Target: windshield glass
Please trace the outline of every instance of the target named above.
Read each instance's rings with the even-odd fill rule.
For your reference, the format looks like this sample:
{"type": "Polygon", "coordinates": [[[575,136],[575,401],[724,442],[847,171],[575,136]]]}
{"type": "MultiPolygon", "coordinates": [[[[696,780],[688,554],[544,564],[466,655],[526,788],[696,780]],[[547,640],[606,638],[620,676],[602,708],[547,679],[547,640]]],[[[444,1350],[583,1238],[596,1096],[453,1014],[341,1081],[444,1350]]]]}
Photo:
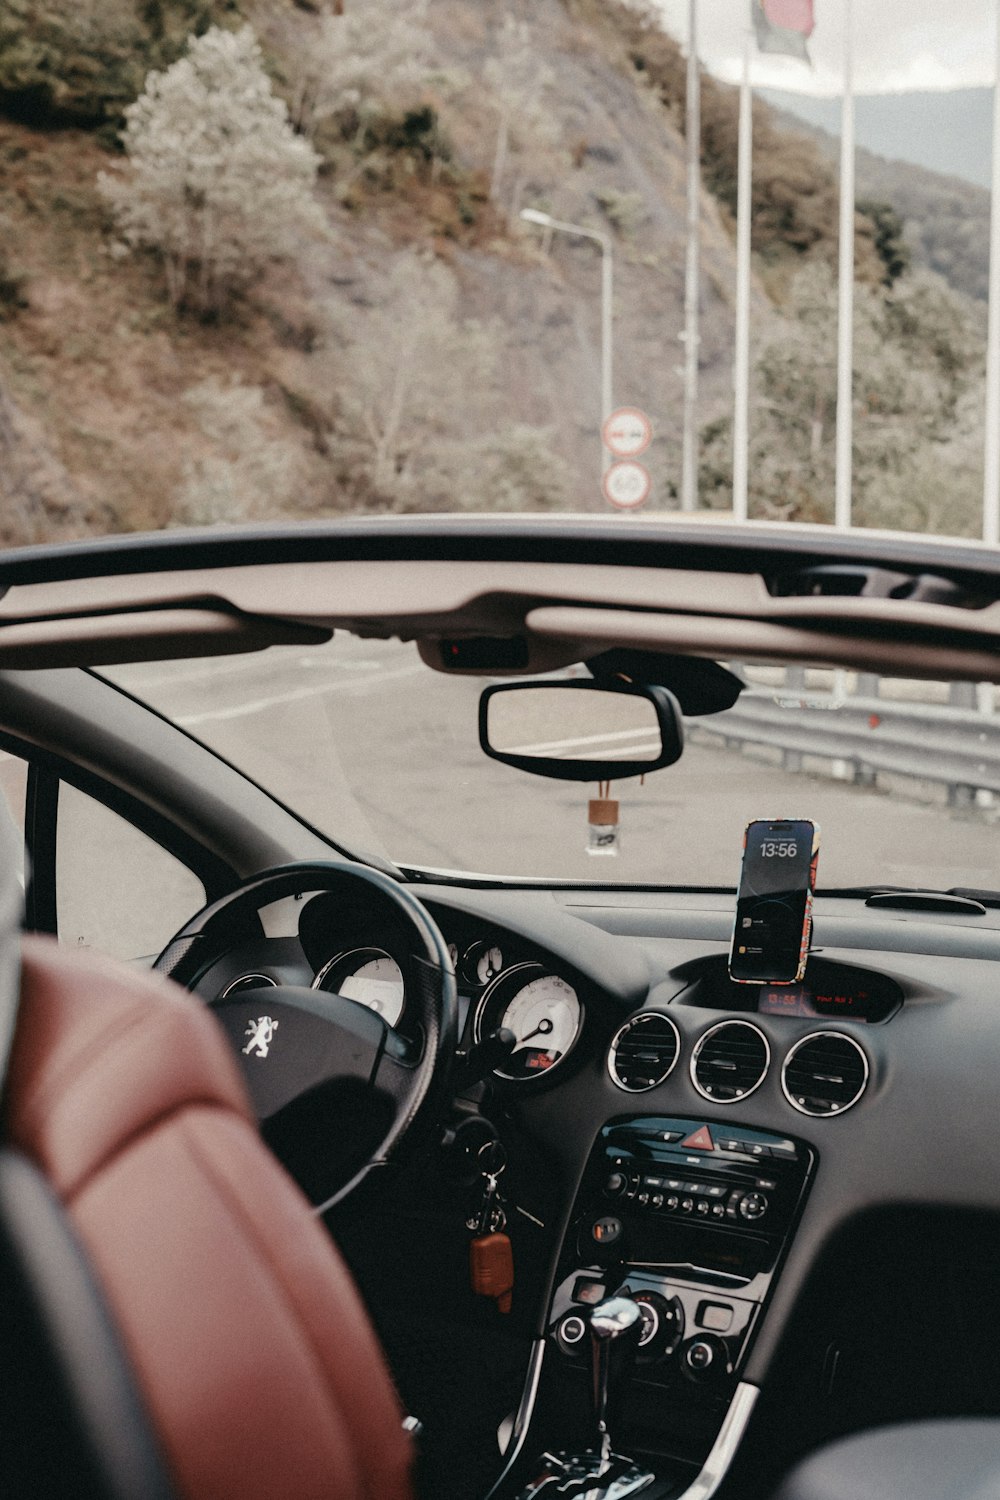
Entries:
{"type": "Polygon", "coordinates": [[[260,656],[115,668],[109,674],[239,766],[344,848],[379,852],[404,865],[499,875],[734,888],[737,879],[744,826],[753,818],[807,818],[821,828],[819,889],[894,885],[923,888],[999,888],[995,793],[1000,791],[1000,749],[988,715],[995,712],[994,689],[730,663],[748,683],[734,706],[722,714],[686,719],[686,747],[680,761],[645,778],[612,783],[619,832],[609,848],[592,838],[588,815],[598,787],[539,778],[488,759],[478,744],[478,702],[484,681],[429,671],[412,645],[339,636],[318,649],[274,648],[260,656]]]}

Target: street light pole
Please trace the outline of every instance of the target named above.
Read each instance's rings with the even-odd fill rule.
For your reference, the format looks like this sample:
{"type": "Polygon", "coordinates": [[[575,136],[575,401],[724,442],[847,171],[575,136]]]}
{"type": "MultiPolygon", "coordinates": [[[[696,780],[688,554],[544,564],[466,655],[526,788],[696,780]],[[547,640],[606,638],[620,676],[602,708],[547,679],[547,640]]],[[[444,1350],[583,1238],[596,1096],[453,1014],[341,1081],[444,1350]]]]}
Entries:
{"type": "Polygon", "coordinates": [[[682,453],[681,511],[692,512],[698,508],[698,445],[697,414],[699,359],[699,306],[700,150],[701,146],[700,105],[700,79],[697,45],[696,14],[697,0],[688,0],[688,48],[685,121],[687,168],[687,227],[685,279],[684,390],[682,453]]]}
{"type": "Polygon", "coordinates": [[[612,383],[613,337],[613,247],[611,238],[607,233],[556,219],[539,210],[527,208],[520,212],[520,219],[544,228],[592,240],[600,246],[602,258],[601,272],[601,472],[603,476],[610,464],[611,458],[603,442],[603,427],[613,410],[612,383]]]}
{"type": "Polygon", "coordinates": [[[850,529],[852,520],[853,398],[853,327],[855,227],[855,124],[853,64],[852,0],[843,0],[844,48],[844,77],[841,121],[838,301],[838,340],[834,525],[839,529],[850,529]]]}
{"type": "Polygon", "coordinates": [[[1000,16],[998,14],[996,36],[996,66],[993,97],[993,140],[989,265],[984,461],[983,540],[994,546],[1000,544],[1000,16]]]}
{"type": "Polygon", "coordinates": [[[749,380],[752,198],[752,96],[750,84],[750,63],[753,32],[749,13],[746,20],[739,104],[738,133],[737,250],[734,370],[733,461],[733,516],[736,521],[746,521],[748,517],[749,449],[749,380]]]}

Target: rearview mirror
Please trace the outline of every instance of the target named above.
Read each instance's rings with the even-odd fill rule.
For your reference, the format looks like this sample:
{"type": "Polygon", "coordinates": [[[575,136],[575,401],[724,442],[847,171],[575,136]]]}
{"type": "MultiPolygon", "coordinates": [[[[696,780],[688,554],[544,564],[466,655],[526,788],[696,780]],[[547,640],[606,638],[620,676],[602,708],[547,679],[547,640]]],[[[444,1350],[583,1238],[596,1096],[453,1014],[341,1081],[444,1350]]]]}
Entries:
{"type": "Polygon", "coordinates": [[[581,781],[610,780],[645,774],[676,761],[683,751],[683,722],[677,699],[666,688],[645,685],[547,681],[532,683],[502,684],[485,689],[480,698],[480,744],[487,755],[523,771],[552,778],[581,781]]]}

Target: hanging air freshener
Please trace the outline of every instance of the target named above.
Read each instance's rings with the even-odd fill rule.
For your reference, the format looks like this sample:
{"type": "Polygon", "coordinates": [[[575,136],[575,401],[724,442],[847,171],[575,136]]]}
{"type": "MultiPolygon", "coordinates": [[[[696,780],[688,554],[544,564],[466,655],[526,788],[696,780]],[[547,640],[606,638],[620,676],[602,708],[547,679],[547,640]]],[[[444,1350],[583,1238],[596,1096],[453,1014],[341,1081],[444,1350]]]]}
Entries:
{"type": "Polygon", "coordinates": [[[601,795],[588,802],[588,836],[586,851],[591,856],[618,856],[620,846],[619,801],[610,797],[610,783],[602,783],[599,789],[601,795]]]}

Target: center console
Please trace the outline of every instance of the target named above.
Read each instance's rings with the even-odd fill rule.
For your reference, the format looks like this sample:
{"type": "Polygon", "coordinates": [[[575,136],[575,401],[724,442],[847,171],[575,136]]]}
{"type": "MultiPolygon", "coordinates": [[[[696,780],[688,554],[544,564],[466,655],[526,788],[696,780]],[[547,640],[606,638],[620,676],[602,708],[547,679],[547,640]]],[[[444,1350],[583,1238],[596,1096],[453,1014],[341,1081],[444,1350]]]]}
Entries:
{"type": "Polygon", "coordinates": [[[593,1476],[578,1489],[572,1478],[594,1449],[593,1371],[596,1345],[590,1319],[612,1299],[628,1301],[638,1307],[639,1329],[611,1437],[615,1452],[639,1458],[647,1496],[681,1496],[694,1484],[699,1497],[713,1493],[705,1471],[720,1463],[719,1446],[733,1446],[733,1423],[745,1425],[755,1394],[740,1382],[746,1357],[809,1187],[815,1154],[801,1141],[733,1123],[657,1116],[612,1119],[601,1131],[588,1158],[560,1255],[547,1323],[547,1349],[530,1432],[545,1437],[545,1462],[514,1491],[525,1495],[588,1494],[599,1500],[618,1491],[593,1476]]]}

